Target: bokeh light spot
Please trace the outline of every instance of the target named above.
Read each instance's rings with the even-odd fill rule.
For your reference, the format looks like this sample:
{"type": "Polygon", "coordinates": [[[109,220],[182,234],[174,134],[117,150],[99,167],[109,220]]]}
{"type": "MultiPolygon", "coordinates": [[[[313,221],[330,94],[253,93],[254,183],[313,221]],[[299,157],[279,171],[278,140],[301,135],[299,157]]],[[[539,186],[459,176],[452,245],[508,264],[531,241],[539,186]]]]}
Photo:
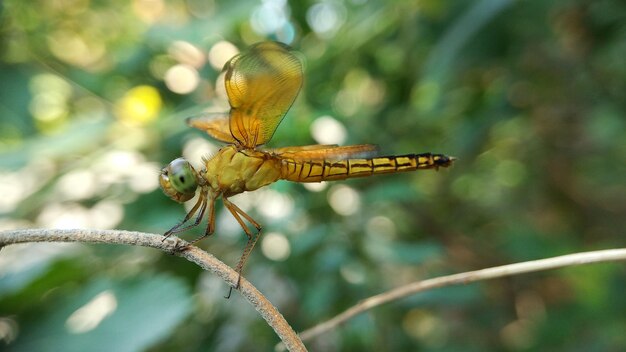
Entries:
{"type": "Polygon", "coordinates": [[[210,64],[213,68],[217,70],[221,70],[227,61],[229,61],[231,58],[239,53],[239,50],[232,43],[225,41],[219,41],[213,45],[209,51],[208,55],[208,59],[210,64]]]}
{"type": "Polygon", "coordinates": [[[208,20],[216,12],[216,7],[215,0],[188,0],[184,2],[187,6],[187,10],[194,16],[198,18],[206,19],[208,20]]]}
{"type": "Polygon", "coordinates": [[[51,51],[57,58],[70,64],[86,68],[95,68],[96,64],[102,59],[106,53],[106,48],[103,41],[93,40],[89,40],[92,38],[85,38],[79,33],[65,29],[60,29],[48,35],[48,45],[51,51]]]}
{"type": "Polygon", "coordinates": [[[392,220],[385,216],[375,216],[368,221],[366,225],[366,233],[371,236],[375,238],[379,238],[392,239],[396,237],[396,225],[392,220]]]}
{"type": "Polygon", "coordinates": [[[271,189],[257,191],[258,195],[257,208],[260,213],[269,218],[282,218],[290,215],[294,208],[294,202],[291,197],[271,189]]]}
{"type": "Polygon", "coordinates": [[[312,192],[320,192],[326,189],[328,185],[328,183],[326,182],[318,182],[316,183],[303,183],[304,188],[312,192]]]}
{"type": "Polygon", "coordinates": [[[124,210],[122,205],[118,202],[113,201],[109,200],[105,200],[98,202],[95,206],[90,209],[90,212],[92,227],[102,229],[112,229],[122,221],[124,214],[124,210]]]}
{"type": "Polygon", "coordinates": [[[341,266],[340,271],[341,276],[348,282],[352,284],[361,284],[365,282],[367,276],[365,268],[361,265],[355,262],[351,262],[351,263],[341,266]]]}
{"type": "Polygon", "coordinates": [[[335,35],[335,34],[343,24],[346,18],[346,9],[342,3],[335,1],[326,1],[317,3],[309,8],[306,14],[306,18],[307,22],[316,33],[322,37],[329,38],[335,35]]]}
{"type": "Polygon", "coordinates": [[[117,299],[112,291],[107,290],[102,292],[96,296],[86,304],[78,309],[70,315],[66,321],[65,325],[68,331],[75,334],[85,333],[94,329],[107,317],[111,315],[117,308],[117,299]]]}
{"type": "Polygon", "coordinates": [[[67,173],[60,178],[56,185],[56,189],[61,199],[70,200],[76,200],[87,199],[94,196],[96,189],[96,179],[94,173],[88,170],[76,170],[67,173]]]}
{"type": "Polygon", "coordinates": [[[133,0],[132,5],[133,10],[136,16],[144,22],[150,24],[155,22],[161,18],[165,12],[165,4],[163,0],[133,0]]]}
{"type": "Polygon", "coordinates": [[[47,228],[67,229],[78,228],[85,228],[90,227],[90,218],[88,210],[81,205],[72,203],[66,204],[53,203],[45,206],[37,217],[37,225],[47,228]]]}
{"type": "Polygon", "coordinates": [[[23,173],[18,173],[2,172],[0,175],[0,194],[3,194],[0,198],[0,213],[10,212],[27,194],[27,189],[30,185],[23,178],[23,173]]]}
{"type": "Polygon", "coordinates": [[[63,96],[55,92],[46,92],[35,95],[30,104],[29,109],[34,118],[42,122],[53,122],[62,119],[67,116],[68,111],[66,101],[63,96]]]}
{"type": "Polygon", "coordinates": [[[424,310],[417,309],[413,309],[406,314],[402,322],[403,329],[413,338],[430,347],[438,347],[445,343],[447,339],[447,330],[444,321],[436,315],[424,310]]]}
{"type": "Polygon", "coordinates": [[[156,119],[162,107],[162,101],[159,93],[157,89],[151,86],[145,85],[141,85],[128,90],[126,93],[116,105],[116,111],[120,120],[131,124],[140,125],[148,123],[156,119]]]}
{"type": "Polygon", "coordinates": [[[520,319],[507,324],[500,332],[500,338],[504,346],[513,350],[521,350],[528,349],[532,346],[535,339],[533,332],[533,325],[530,320],[520,319]]]}
{"type": "Polygon", "coordinates": [[[258,33],[265,35],[272,34],[285,26],[287,22],[287,15],[285,12],[285,2],[278,0],[280,1],[263,1],[263,3],[254,10],[251,16],[250,22],[252,29],[258,33]]]}
{"type": "Polygon", "coordinates": [[[155,163],[144,162],[137,165],[133,167],[130,176],[129,183],[129,187],[134,191],[140,193],[148,193],[158,188],[159,184],[158,179],[155,175],[158,175],[160,171],[160,167],[155,163]]]}
{"type": "MultiPolygon", "coordinates": [[[[136,173],[139,173],[140,177],[144,177],[145,173],[141,166],[144,162],[144,156],[138,152],[123,150],[113,150],[98,158],[90,168],[97,177],[97,185],[101,191],[112,185],[119,184],[124,184],[130,180],[130,188],[133,188],[133,180],[136,176],[136,173]]],[[[157,178],[158,172],[155,172],[148,178],[153,179],[157,178]]],[[[127,195],[133,195],[134,193],[128,191],[127,195]]],[[[155,182],[151,180],[144,180],[144,182],[155,182]]]]}
{"type": "Polygon", "coordinates": [[[29,105],[29,110],[36,121],[38,128],[43,132],[49,132],[55,130],[64,124],[69,114],[68,101],[72,94],[72,88],[65,80],[53,74],[38,74],[32,78],[30,82],[30,89],[33,93],[33,97],[29,105]]]}
{"type": "Polygon", "coordinates": [[[328,200],[330,205],[335,212],[341,215],[346,216],[352,215],[358,211],[360,207],[360,196],[357,191],[350,187],[343,185],[334,185],[329,191],[328,196],[328,200]]]}
{"type": "Polygon", "coordinates": [[[316,119],[311,126],[311,136],[320,144],[342,144],[345,140],[347,136],[347,130],[340,122],[330,116],[323,116],[316,119]]]}
{"type": "Polygon", "coordinates": [[[2,317],[4,318],[0,318],[0,340],[7,344],[13,343],[18,334],[18,329],[19,325],[14,319],[6,317],[2,317]]]}
{"type": "Polygon", "coordinates": [[[205,157],[209,158],[213,155],[219,150],[218,146],[212,143],[205,138],[198,137],[191,139],[184,144],[182,154],[184,158],[192,164],[194,168],[198,169],[202,169],[204,166],[201,159],[205,157]]]}
{"type": "Polygon", "coordinates": [[[262,237],[261,249],[264,255],[268,258],[275,261],[282,261],[288,258],[291,252],[290,244],[286,237],[283,234],[271,232],[262,237]]]}
{"type": "Polygon", "coordinates": [[[53,92],[55,93],[64,100],[68,99],[72,93],[72,88],[70,84],[64,79],[54,74],[48,73],[42,73],[34,76],[29,83],[30,90],[35,94],[47,92],[53,92]]]}
{"type": "Polygon", "coordinates": [[[165,72],[164,80],[167,87],[172,91],[179,94],[188,94],[196,89],[200,81],[199,74],[194,67],[184,64],[179,64],[174,66],[173,66],[165,72]]]}
{"type": "Polygon", "coordinates": [[[168,49],[170,56],[180,63],[191,66],[196,69],[201,67],[205,64],[206,60],[205,54],[199,48],[192,44],[188,42],[184,41],[175,41],[168,49]]]}

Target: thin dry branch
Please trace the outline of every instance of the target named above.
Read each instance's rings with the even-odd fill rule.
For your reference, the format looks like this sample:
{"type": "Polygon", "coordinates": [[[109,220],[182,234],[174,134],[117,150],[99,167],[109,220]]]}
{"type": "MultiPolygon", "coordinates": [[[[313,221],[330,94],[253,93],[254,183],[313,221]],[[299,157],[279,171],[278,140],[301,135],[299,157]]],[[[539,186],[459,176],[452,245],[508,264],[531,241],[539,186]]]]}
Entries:
{"type": "MultiPolygon", "coordinates": [[[[362,301],[331,319],[315,326],[300,333],[300,337],[303,341],[307,341],[335,328],[353,317],[366,311],[386,303],[403,298],[416,293],[441,287],[462,284],[532,272],[585,264],[626,260],[626,248],[620,249],[603,250],[571,254],[545,259],[524,262],[490,268],[435,278],[411,283],[371,297],[362,301]]],[[[278,344],[277,349],[282,348],[278,344]]]]}
{"type": "MultiPolygon", "coordinates": [[[[163,235],[116,230],[61,230],[39,229],[27,229],[23,230],[0,231],[0,248],[6,245],[31,242],[74,242],[97,243],[120,244],[142,246],[155,248],[177,256],[182,257],[217,275],[232,287],[236,284],[238,275],[234,270],[210,254],[197,247],[193,246],[181,251],[176,248],[183,248],[189,243],[178,238],[170,238],[164,241],[163,235]]],[[[307,351],[301,340],[281,314],[252,284],[242,277],[239,290],[244,298],[248,300],[278,335],[284,345],[291,351],[307,351]]]]}

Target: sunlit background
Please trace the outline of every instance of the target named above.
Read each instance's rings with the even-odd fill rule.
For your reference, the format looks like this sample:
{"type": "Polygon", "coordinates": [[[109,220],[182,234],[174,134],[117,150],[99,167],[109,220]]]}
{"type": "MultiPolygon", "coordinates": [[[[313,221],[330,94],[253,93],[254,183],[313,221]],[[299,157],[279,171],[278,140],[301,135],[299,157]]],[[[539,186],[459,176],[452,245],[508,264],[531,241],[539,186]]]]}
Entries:
{"type": "MultiPolygon", "coordinates": [[[[120,229],[162,233],[176,224],[195,201],[177,205],[158,190],[159,169],[182,154],[196,166],[221,145],[185,125],[184,118],[205,111],[228,111],[221,70],[225,62],[251,44],[271,38],[296,47],[305,66],[305,86],[268,146],[375,143],[385,155],[435,151],[460,158],[452,169],[305,185],[283,182],[231,199],[264,226],[264,233],[246,267],[245,276],[271,300],[298,332],[327,319],[367,297],[422,278],[588,250],[623,247],[626,243],[626,38],[625,3],[617,0],[585,1],[407,1],[331,0],[291,2],[284,0],[241,1],[211,0],[166,1],[8,0],[0,3],[0,228],[79,228],[120,229]]],[[[0,349],[15,351],[86,351],[96,348],[109,351],[224,351],[271,350],[278,339],[256,312],[237,295],[225,301],[228,288],[221,280],[180,259],[151,249],[109,245],[35,244],[5,247],[0,253],[0,349]]],[[[626,350],[626,270],[623,264],[601,264],[437,290],[380,307],[307,344],[314,351],[341,351],[626,350]]],[[[234,266],[245,244],[245,234],[231,215],[218,204],[216,234],[199,245],[234,266]]],[[[199,229],[180,234],[189,241],[201,233],[199,229]]]]}

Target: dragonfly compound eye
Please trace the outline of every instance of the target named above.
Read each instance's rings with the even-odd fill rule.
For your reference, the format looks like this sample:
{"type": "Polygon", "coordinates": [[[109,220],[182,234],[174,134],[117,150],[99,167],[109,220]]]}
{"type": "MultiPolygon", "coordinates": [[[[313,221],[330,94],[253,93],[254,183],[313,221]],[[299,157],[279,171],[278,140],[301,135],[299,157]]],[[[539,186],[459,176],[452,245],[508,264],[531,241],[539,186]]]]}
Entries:
{"type": "Polygon", "coordinates": [[[192,198],[195,194],[198,184],[198,178],[195,170],[184,158],[178,158],[171,162],[167,167],[163,169],[160,178],[161,187],[166,195],[179,202],[183,202],[192,198]]]}

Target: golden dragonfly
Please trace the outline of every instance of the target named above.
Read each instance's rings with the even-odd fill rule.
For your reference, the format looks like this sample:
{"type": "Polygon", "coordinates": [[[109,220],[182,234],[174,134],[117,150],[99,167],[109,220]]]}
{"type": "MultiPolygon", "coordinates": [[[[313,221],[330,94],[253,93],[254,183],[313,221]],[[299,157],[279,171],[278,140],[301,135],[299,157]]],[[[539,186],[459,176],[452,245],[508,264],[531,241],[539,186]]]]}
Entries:
{"type": "Polygon", "coordinates": [[[226,143],[214,156],[203,158],[203,169],[198,171],[185,159],[179,157],[161,170],[160,185],[164,193],[172,199],[180,203],[191,200],[199,189],[199,196],[195,204],[181,222],[165,233],[167,237],[198,225],[208,212],[208,224],[203,235],[190,243],[194,243],[212,234],[215,227],[215,201],[221,196],[224,205],[240,225],[249,239],[236,267],[239,276],[235,288],[239,287],[243,267],[261,233],[261,225],[231,201],[228,197],[248,191],[253,191],[280,180],[299,182],[316,182],[337,180],[381,174],[447,167],[456,159],[447,155],[429,153],[392,156],[377,156],[377,146],[369,144],[347,146],[327,145],[313,145],[268,149],[260,147],[270,140],[301,89],[303,78],[302,64],[289,46],[276,42],[262,42],[253,45],[247,50],[233,57],[224,66],[225,87],[231,108],[229,113],[200,115],[186,119],[187,124],[205,132],[216,140],[226,143]],[[256,228],[256,234],[249,228],[244,219],[256,228]],[[198,214],[192,223],[188,223],[197,212],[198,214]]]}

